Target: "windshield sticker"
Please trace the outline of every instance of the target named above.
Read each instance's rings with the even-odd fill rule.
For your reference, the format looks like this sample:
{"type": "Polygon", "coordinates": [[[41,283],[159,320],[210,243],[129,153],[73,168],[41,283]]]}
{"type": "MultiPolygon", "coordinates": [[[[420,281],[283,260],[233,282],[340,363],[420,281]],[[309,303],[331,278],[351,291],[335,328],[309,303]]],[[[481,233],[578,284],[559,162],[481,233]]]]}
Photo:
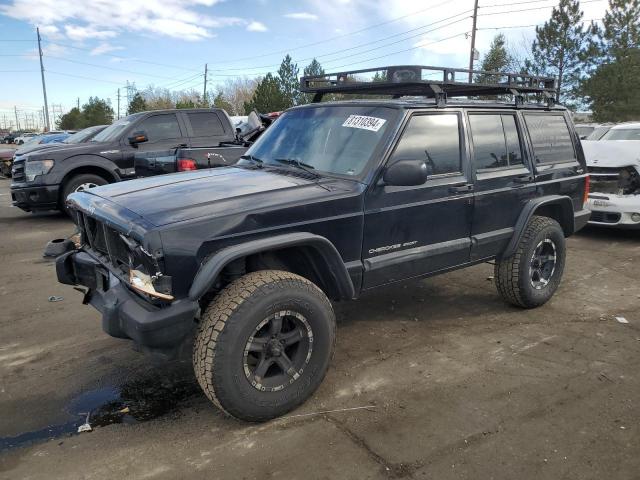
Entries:
{"type": "Polygon", "coordinates": [[[341,126],[345,127],[363,129],[371,131],[376,132],[385,124],[386,120],[381,118],[367,116],[357,115],[350,115],[341,126]]]}

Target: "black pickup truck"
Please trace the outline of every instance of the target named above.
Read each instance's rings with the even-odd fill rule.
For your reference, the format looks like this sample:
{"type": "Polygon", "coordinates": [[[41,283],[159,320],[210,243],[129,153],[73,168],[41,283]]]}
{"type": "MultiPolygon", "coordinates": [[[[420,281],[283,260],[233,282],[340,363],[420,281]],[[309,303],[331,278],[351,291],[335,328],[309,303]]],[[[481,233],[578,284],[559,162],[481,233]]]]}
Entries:
{"type": "Polygon", "coordinates": [[[243,130],[237,129],[234,138],[223,141],[216,140],[215,144],[204,146],[179,146],[175,148],[160,150],[145,150],[135,154],[134,165],[136,178],[207,168],[211,168],[234,165],[251,145],[277,117],[275,114],[263,115],[251,111],[243,130]]]}
{"type": "Polygon", "coordinates": [[[71,193],[135,177],[134,160],[135,155],[183,147],[188,148],[210,147],[224,143],[236,142],[236,132],[228,115],[223,109],[208,109],[180,109],[152,111],[133,114],[118,120],[98,134],[89,142],[62,148],[34,152],[16,160],[13,165],[11,191],[13,205],[27,211],[64,209],[66,197],[71,193]]]}
{"type": "Polygon", "coordinates": [[[581,144],[566,108],[554,104],[555,79],[518,74],[501,74],[495,83],[466,83],[470,73],[496,77],[495,73],[407,65],[302,78],[302,92],[315,93],[314,104],[291,108],[252,145],[243,159],[233,166],[136,180],[71,194],[67,202],[81,233],[80,246],[56,259],[58,281],[85,287],[84,301],[101,312],[103,330],[115,337],[132,339],[141,349],[169,355],[185,347],[193,352],[194,373],[207,397],[226,413],[245,420],[262,421],[284,414],[304,402],[322,382],[331,360],[337,332],[332,302],[358,298],[364,291],[486,262],[495,262],[495,284],[504,301],[524,309],[544,305],[559,288],[566,262],[566,238],[584,226],[591,215],[585,207],[590,186],[581,144]],[[325,93],[387,95],[397,98],[319,103],[325,93]],[[505,95],[514,95],[514,102],[455,100],[446,97],[505,95]],[[547,96],[547,103],[525,103],[525,94],[547,96]]]}

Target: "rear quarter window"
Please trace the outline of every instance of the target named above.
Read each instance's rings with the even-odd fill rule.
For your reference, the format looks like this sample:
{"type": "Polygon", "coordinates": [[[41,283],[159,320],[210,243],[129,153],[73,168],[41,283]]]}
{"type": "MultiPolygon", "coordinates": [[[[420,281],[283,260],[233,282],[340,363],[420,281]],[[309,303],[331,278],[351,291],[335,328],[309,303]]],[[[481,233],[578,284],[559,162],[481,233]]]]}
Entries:
{"type": "Polygon", "coordinates": [[[563,114],[524,114],[525,122],[530,135],[535,159],[537,164],[545,164],[572,161],[577,159],[570,131],[565,118],[563,114]]]}

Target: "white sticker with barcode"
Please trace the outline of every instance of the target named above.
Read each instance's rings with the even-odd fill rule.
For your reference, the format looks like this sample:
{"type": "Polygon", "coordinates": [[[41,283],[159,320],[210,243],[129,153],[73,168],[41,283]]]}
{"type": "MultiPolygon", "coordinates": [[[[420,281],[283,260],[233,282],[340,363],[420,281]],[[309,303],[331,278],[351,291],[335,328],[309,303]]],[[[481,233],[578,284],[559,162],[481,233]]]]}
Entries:
{"type": "Polygon", "coordinates": [[[376,132],[385,124],[386,120],[384,119],[375,117],[358,115],[350,115],[345,121],[342,125],[343,127],[356,128],[368,130],[376,132]]]}

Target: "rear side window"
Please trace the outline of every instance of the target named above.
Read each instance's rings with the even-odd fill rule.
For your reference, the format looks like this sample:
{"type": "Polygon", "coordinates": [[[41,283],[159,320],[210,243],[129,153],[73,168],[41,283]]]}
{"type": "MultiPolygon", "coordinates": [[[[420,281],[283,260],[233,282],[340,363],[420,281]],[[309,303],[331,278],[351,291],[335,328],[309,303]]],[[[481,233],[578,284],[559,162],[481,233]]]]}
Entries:
{"type": "Polygon", "coordinates": [[[429,114],[425,115],[417,115],[412,117],[400,140],[392,157],[391,163],[403,159],[424,159],[431,175],[455,173],[461,172],[461,163],[459,119],[458,114],[429,114]]]}
{"type": "Polygon", "coordinates": [[[191,124],[194,137],[220,136],[225,134],[223,125],[217,114],[212,112],[199,112],[195,113],[186,113],[191,124]]]}
{"type": "Polygon", "coordinates": [[[489,169],[506,167],[523,164],[522,152],[514,115],[510,114],[470,114],[469,118],[474,148],[474,162],[477,169],[489,169]]]}
{"type": "Polygon", "coordinates": [[[524,116],[531,139],[535,158],[537,163],[555,163],[576,160],[576,156],[569,128],[563,115],[553,114],[525,114],[524,116]]]}
{"type": "Polygon", "coordinates": [[[150,143],[159,140],[181,138],[182,134],[175,114],[163,114],[161,115],[155,115],[143,120],[136,130],[141,130],[145,132],[150,143]]]}

